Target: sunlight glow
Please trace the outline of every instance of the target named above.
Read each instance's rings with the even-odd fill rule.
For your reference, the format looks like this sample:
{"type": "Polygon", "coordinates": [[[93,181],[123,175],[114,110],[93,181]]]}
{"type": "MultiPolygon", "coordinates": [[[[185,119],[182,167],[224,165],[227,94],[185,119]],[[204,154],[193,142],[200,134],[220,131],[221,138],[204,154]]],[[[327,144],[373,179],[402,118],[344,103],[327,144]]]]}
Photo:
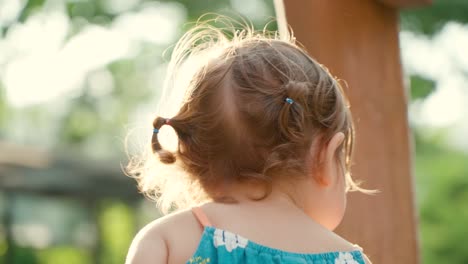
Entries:
{"type": "Polygon", "coordinates": [[[37,103],[53,99],[64,94],[81,87],[86,76],[89,72],[104,66],[115,59],[124,57],[129,53],[130,47],[129,40],[115,32],[112,32],[104,28],[96,26],[89,26],[77,35],[71,38],[62,49],[47,53],[42,49],[43,53],[35,52],[28,56],[24,56],[16,59],[9,63],[5,71],[4,82],[7,88],[7,95],[12,104],[18,106],[37,103]]]}
{"type": "Polygon", "coordinates": [[[42,249],[48,247],[52,242],[52,235],[49,228],[47,226],[37,223],[33,223],[29,224],[25,224],[21,225],[19,224],[13,225],[12,231],[18,245],[25,247],[30,247],[42,249]]]}
{"type": "Polygon", "coordinates": [[[443,127],[452,125],[458,122],[468,122],[468,117],[466,109],[468,98],[465,94],[467,93],[467,84],[468,80],[464,73],[468,67],[468,26],[463,25],[451,22],[446,24],[442,30],[431,39],[411,32],[402,32],[400,35],[402,51],[402,62],[407,73],[414,74],[418,74],[426,78],[434,80],[437,84],[436,91],[427,98],[422,104],[420,110],[420,120],[414,121],[427,125],[437,127],[443,127]]]}
{"type": "Polygon", "coordinates": [[[172,3],[155,3],[146,5],[139,11],[123,14],[117,17],[109,27],[94,25],[85,25],[79,33],[66,40],[71,28],[69,19],[64,12],[63,6],[58,6],[55,10],[39,12],[32,16],[24,23],[12,25],[4,39],[0,39],[0,77],[6,88],[6,92],[9,103],[15,107],[19,107],[46,102],[64,95],[76,94],[76,90],[82,89],[85,79],[89,73],[103,68],[110,63],[117,60],[136,56],[140,51],[140,43],[147,42],[157,45],[169,45],[178,35],[180,26],[185,20],[185,9],[180,5],[172,3]]]}
{"type": "Polygon", "coordinates": [[[26,2],[25,0],[4,0],[0,1],[0,28],[16,20],[26,2]]]}
{"type": "Polygon", "coordinates": [[[134,40],[150,42],[155,44],[166,45],[174,41],[180,32],[180,26],[185,20],[185,9],[181,5],[174,3],[160,4],[162,3],[157,3],[148,5],[140,11],[123,14],[114,20],[113,29],[117,31],[120,31],[129,38],[134,40]]]}
{"type": "Polygon", "coordinates": [[[457,122],[458,121],[463,118],[465,106],[468,101],[468,97],[466,95],[466,91],[463,91],[463,84],[467,81],[462,78],[452,78],[448,79],[442,80],[435,92],[428,97],[422,106],[421,113],[422,122],[441,127],[447,126],[457,122]]]}

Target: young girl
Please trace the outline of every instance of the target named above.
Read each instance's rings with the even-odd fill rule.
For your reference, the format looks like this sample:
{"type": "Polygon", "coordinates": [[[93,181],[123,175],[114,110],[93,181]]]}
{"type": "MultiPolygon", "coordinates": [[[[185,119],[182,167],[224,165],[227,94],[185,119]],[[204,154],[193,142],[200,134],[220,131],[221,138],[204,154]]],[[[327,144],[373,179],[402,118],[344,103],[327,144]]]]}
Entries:
{"type": "Polygon", "coordinates": [[[188,91],[178,113],[170,118],[156,117],[153,122],[152,155],[142,163],[130,164],[130,171],[136,175],[142,191],[157,198],[163,209],[173,208],[186,209],[154,221],[141,230],[135,238],[128,253],[127,264],[184,263],[196,264],[235,263],[353,263],[370,263],[359,247],[350,243],[332,232],[342,220],[346,205],[346,191],[361,190],[352,180],[349,173],[353,146],[353,123],[344,93],[340,85],[326,69],[312,58],[289,37],[256,33],[250,29],[225,31],[203,23],[186,33],[175,47],[171,64],[175,68],[194,71],[189,84],[182,88],[188,91]],[[178,137],[178,148],[173,152],[163,149],[158,138],[160,128],[165,125],[172,127],[178,137]],[[188,62],[198,62],[198,67],[188,62]]]}

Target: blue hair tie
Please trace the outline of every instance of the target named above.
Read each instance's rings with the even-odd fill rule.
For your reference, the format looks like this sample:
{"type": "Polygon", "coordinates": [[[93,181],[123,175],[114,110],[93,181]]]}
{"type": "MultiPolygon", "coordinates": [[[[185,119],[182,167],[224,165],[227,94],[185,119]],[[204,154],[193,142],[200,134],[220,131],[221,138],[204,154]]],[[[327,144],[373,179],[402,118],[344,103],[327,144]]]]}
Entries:
{"type": "Polygon", "coordinates": [[[285,99],[285,103],[286,102],[291,105],[292,104],[294,103],[294,100],[288,97],[285,99]]]}
{"type": "Polygon", "coordinates": [[[157,134],[159,131],[159,129],[154,128],[153,130],[154,131],[152,132],[157,134]]]}

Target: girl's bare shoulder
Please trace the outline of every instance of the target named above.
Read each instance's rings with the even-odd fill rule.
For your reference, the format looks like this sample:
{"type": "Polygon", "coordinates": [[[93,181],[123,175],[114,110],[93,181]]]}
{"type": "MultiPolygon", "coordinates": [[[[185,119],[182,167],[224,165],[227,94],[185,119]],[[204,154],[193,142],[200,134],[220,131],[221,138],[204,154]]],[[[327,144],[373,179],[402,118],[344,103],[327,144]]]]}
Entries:
{"type": "Polygon", "coordinates": [[[177,212],[160,218],[149,223],[138,232],[133,241],[128,253],[126,264],[168,263],[184,263],[189,259],[196,249],[203,230],[193,215],[190,209],[177,212]]]}

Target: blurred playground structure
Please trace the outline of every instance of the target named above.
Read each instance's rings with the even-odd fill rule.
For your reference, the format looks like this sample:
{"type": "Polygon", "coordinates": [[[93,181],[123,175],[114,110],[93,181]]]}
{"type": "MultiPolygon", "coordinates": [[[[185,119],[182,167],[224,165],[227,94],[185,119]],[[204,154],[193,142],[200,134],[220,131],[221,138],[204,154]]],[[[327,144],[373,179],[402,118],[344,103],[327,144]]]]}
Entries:
{"type": "MultiPolygon", "coordinates": [[[[257,29],[262,29],[275,14],[273,0],[162,0],[1,0],[0,8],[0,264],[85,263],[122,263],[131,239],[139,227],[160,215],[154,206],[139,194],[133,180],[122,174],[121,165],[126,163],[125,136],[133,130],[129,152],[147,143],[150,116],[156,109],[168,56],[161,55],[199,16],[207,12],[226,14],[239,13],[251,20],[257,29]]],[[[343,0],[328,4],[312,1],[287,0],[286,15],[299,40],[337,76],[348,81],[353,111],[357,110],[358,148],[355,176],[366,181],[366,187],[382,189],[383,193],[372,198],[351,194],[350,214],[339,232],[363,245],[369,242],[376,263],[412,263],[418,259],[423,263],[468,263],[468,254],[466,250],[468,213],[468,106],[468,2],[453,0],[433,0],[433,4],[416,7],[421,1],[343,0]],[[370,233],[353,226],[361,206],[369,206],[382,217],[374,225],[367,214],[370,233]],[[386,250],[393,245],[401,245],[393,251],[396,255],[381,259],[378,250],[386,250]],[[398,94],[391,91],[400,80],[388,76],[398,76],[404,84],[398,94]],[[372,137],[372,146],[360,145],[360,137],[372,137]],[[399,60],[399,50],[405,76],[399,76],[399,60]],[[369,72],[369,61],[377,62],[375,72],[369,72]],[[409,119],[410,137],[406,138],[406,113],[409,119]],[[399,9],[404,2],[416,5],[399,9]],[[345,46],[354,51],[350,54],[342,51],[345,46]],[[333,55],[327,48],[342,52],[333,55]],[[376,19],[373,24],[366,24],[367,19],[376,19]],[[418,225],[407,224],[417,218],[418,225]],[[369,46],[359,46],[365,39],[369,46]],[[340,31],[345,26],[354,30],[340,31]],[[384,148],[372,148],[382,143],[384,148]],[[355,20],[356,13],[363,20],[355,20]],[[305,16],[315,11],[316,16],[305,16]]],[[[268,23],[269,29],[276,29],[277,23],[268,23]]]]}

